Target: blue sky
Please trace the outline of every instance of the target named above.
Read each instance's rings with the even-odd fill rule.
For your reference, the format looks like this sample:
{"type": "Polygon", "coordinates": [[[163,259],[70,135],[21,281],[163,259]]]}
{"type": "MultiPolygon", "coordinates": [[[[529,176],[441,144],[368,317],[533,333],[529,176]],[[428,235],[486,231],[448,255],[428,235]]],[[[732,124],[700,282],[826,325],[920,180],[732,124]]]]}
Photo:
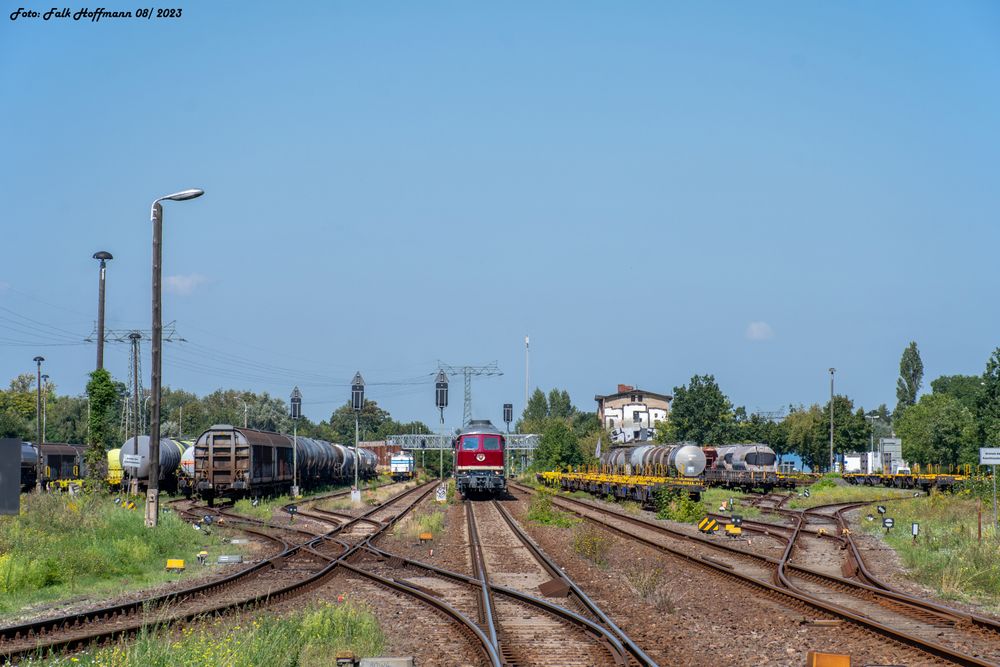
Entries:
{"type": "MultiPolygon", "coordinates": [[[[524,407],[523,336],[531,335],[531,385],[566,388],[585,410],[620,382],[666,392],[697,374],[713,373],[735,403],[762,410],[827,400],[829,366],[837,367],[837,388],[865,407],[894,403],[899,356],[910,339],[921,345],[927,381],[944,373],[980,373],[999,338],[994,279],[1000,205],[1000,6],[993,2],[775,3],[422,3],[304,2],[286,4],[186,1],[181,19],[79,21],[7,18],[21,3],[7,3],[0,19],[0,85],[4,134],[0,176],[0,207],[6,251],[0,270],[0,381],[31,369],[37,353],[61,391],[80,392],[94,363],[93,345],[74,344],[94,326],[97,284],[96,250],[110,250],[108,317],[111,328],[150,327],[150,201],[188,186],[206,189],[202,199],[165,205],[165,316],[189,342],[165,349],[164,382],[203,394],[224,386],[286,395],[302,385],[306,415],[320,420],[345,399],[355,369],[373,383],[367,392],[399,418],[435,422],[431,378],[438,359],[455,365],[497,362],[506,375],[474,382],[474,414],[500,421],[502,402],[524,407]]],[[[123,379],[128,361],[126,346],[110,346],[106,366],[123,379]]],[[[454,377],[449,425],[461,420],[461,383],[454,377]]]]}

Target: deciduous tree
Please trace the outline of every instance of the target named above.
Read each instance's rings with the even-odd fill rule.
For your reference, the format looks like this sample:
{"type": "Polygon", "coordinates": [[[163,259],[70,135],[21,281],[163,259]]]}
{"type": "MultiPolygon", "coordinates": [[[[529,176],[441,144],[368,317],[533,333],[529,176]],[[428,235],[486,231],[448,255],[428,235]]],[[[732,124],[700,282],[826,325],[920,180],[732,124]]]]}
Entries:
{"type": "Polygon", "coordinates": [[[701,444],[725,444],[735,435],[735,424],[732,404],[719,387],[713,375],[695,376],[691,378],[689,385],[674,387],[674,396],[668,420],[662,428],[658,423],[657,436],[661,442],[678,441],[691,441],[701,444]]]}
{"type": "Polygon", "coordinates": [[[896,414],[899,414],[908,407],[916,403],[918,393],[922,385],[923,365],[916,342],[911,342],[903,352],[900,362],[900,375],[897,381],[897,401],[896,414]]]}
{"type": "Polygon", "coordinates": [[[954,396],[941,393],[923,395],[917,404],[905,410],[896,423],[896,432],[901,437],[903,458],[911,463],[953,465],[960,463],[974,463],[978,461],[978,450],[976,444],[976,430],[971,412],[954,396]]]}

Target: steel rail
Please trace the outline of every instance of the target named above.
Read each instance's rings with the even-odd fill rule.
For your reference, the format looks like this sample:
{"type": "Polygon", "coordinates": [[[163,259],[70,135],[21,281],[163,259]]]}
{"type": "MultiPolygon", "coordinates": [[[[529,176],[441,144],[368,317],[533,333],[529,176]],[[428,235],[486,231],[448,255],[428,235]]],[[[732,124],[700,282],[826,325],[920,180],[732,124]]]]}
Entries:
{"type": "MultiPolygon", "coordinates": [[[[937,643],[890,627],[859,614],[854,611],[799,591],[791,585],[784,573],[784,565],[801,524],[801,519],[786,549],[784,558],[778,561],[778,579],[783,587],[734,571],[725,566],[652,541],[584,514],[568,505],[577,504],[606,515],[612,515],[627,522],[645,524],[652,530],[663,528],[646,522],[569,498],[557,497],[554,502],[588,520],[616,531],[665,552],[746,583],[763,588],[779,596],[787,597],[821,612],[846,620],[858,626],[931,655],[971,667],[997,667],[995,663],[966,654],[937,643]]],[[[509,485],[531,494],[531,489],[514,484],[509,485]]],[[[759,556],[753,557],[774,563],[775,559],[759,556]]],[[[752,555],[740,550],[734,550],[741,555],[752,555]]],[[[675,532],[663,530],[658,532],[675,532]]]]}
{"type": "Polygon", "coordinates": [[[589,598],[583,591],[531,538],[517,523],[506,508],[505,509],[499,501],[493,500],[494,505],[512,531],[552,577],[560,580],[567,585],[580,604],[618,637],[622,645],[636,660],[641,666],[656,666],[656,662],[650,657],[589,598]]]}
{"type": "Polygon", "coordinates": [[[470,550],[474,574],[480,585],[479,599],[480,607],[480,622],[485,625],[488,631],[490,640],[498,652],[501,652],[497,634],[493,605],[492,595],[489,583],[485,560],[478,534],[472,503],[466,501],[465,504],[470,550]]]}
{"type": "MultiPolygon", "coordinates": [[[[225,578],[155,597],[78,613],[0,628],[0,659],[9,661],[13,658],[66,647],[83,647],[91,642],[125,636],[143,627],[159,626],[175,622],[191,620],[197,617],[245,606],[254,606],[270,600],[284,599],[304,588],[314,586],[331,574],[338,562],[353,553],[354,549],[346,551],[322,569],[304,579],[269,593],[184,614],[176,617],[141,621],[126,627],[92,633],[79,637],[61,639],[41,644],[40,638],[87,624],[143,616],[153,607],[164,608],[168,603],[186,600],[199,593],[209,593],[227,588],[266,568],[276,569],[289,557],[312,546],[308,543],[287,549],[281,553],[225,578]],[[35,645],[29,649],[5,650],[1,642],[13,642],[35,638],[35,645]]],[[[402,511],[408,511],[434,489],[434,482],[405,491],[366,512],[372,514],[404,498],[418,489],[426,488],[419,499],[402,511]]],[[[326,535],[319,536],[312,542],[319,542],[356,522],[351,522],[336,527],[326,535]]],[[[382,530],[391,526],[391,521],[382,530]]]]}
{"type": "MultiPolygon", "coordinates": [[[[614,647],[623,658],[627,652],[615,636],[606,628],[568,609],[514,589],[494,584],[489,584],[492,591],[512,598],[530,606],[538,607],[551,614],[572,623],[583,627],[582,629],[599,641],[605,642],[614,647]]],[[[375,555],[386,560],[395,559],[402,563],[467,585],[474,588],[479,586],[480,580],[474,577],[442,568],[381,549],[372,545],[367,545],[366,550],[375,555]]]]}

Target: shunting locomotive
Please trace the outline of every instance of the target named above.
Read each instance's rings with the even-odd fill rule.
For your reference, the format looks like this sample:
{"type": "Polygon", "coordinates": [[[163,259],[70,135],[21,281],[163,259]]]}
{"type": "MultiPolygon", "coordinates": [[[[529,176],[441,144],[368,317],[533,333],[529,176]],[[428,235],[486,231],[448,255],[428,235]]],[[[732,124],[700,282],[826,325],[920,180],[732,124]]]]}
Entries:
{"type": "Polygon", "coordinates": [[[455,474],[457,490],[464,495],[475,493],[483,493],[493,495],[500,495],[506,493],[506,480],[504,461],[506,442],[502,433],[488,420],[472,420],[458,435],[453,442],[455,450],[455,474]]]}

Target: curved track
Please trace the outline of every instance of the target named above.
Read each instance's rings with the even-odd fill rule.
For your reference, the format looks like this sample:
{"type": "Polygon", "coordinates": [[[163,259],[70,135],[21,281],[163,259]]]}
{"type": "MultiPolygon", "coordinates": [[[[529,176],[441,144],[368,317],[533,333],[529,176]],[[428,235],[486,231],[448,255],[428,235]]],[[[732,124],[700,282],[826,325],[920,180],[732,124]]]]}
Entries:
{"type": "MultiPolygon", "coordinates": [[[[831,524],[833,533],[844,512],[860,504],[850,503],[800,512],[780,510],[795,515],[796,522],[784,536],[774,533],[775,537],[786,540],[785,551],[780,559],[757,555],[710,538],[691,535],[642,519],[625,515],[586,502],[555,495],[553,503],[586,519],[659,550],[697,563],[703,567],[762,589],[795,605],[803,605],[828,617],[842,620],[924,653],[956,664],[981,666],[1000,664],[1000,623],[984,617],[975,617],[928,601],[795,564],[790,558],[809,516],[822,523],[831,524]],[[675,548],[679,541],[683,549],[675,548]]],[[[517,485],[510,486],[520,493],[531,493],[531,489],[517,485]]]]}

